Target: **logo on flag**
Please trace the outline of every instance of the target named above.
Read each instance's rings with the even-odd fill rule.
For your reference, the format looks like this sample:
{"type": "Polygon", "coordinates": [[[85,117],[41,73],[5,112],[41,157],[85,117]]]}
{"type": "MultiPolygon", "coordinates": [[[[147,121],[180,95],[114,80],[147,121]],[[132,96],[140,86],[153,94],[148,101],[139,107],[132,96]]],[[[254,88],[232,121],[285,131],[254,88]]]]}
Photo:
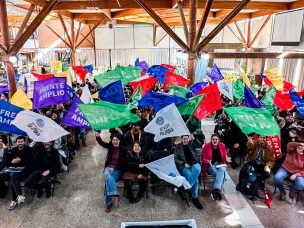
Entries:
{"type": "Polygon", "coordinates": [[[37,119],[36,122],[37,126],[42,128],[43,126],[44,128],[45,124],[43,120],[41,119],[37,119]]]}
{"type": "Polygon", "coordinates": [[[164,118],[163,117],[159,117],[156,119],[156,123],[161,126],[162,125],[164,124],[164,118]]]}

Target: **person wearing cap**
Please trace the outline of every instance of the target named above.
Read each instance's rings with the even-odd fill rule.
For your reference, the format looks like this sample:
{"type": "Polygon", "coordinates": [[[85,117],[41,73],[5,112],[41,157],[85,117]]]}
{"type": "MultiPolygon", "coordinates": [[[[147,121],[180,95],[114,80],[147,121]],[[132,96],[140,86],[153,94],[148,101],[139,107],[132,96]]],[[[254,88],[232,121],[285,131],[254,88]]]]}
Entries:
{"type": "Polygon", "coordinates": [[[287,154],[285,159],[282,165],[277,172],[274,177],[275,185],[279,188],[280,192],[280,200],[284,201],[286,193],[283,187],[283,181],[287,178],[294,183],[290,190],[289,195],[290,198],[293,199],[295,195],[295,192],[298,191],[304,190],[304,142],[290,142],[287,146],[287,154]]]}

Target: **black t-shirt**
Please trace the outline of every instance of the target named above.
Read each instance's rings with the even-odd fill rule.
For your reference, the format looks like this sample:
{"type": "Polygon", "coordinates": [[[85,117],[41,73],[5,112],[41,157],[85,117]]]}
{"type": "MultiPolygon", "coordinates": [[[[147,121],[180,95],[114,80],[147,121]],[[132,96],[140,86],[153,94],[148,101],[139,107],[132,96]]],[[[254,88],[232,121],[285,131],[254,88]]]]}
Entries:
{"type": "Polygon", "coordinates": [[[183,147],[185,158],[185,162],[190,165],[196,163],[196,161],[193,156],[192,153],[189,148],[188,145],[183,145],[183,147]]]}
{"type": "Polygon", "coordinates": [[[215,150],[215,148],[212,148],[212,164],[218,163],[216,164],[222,164],[223,160],[222,162],[222,159],[219,148],[218,146],[215,150]]]}

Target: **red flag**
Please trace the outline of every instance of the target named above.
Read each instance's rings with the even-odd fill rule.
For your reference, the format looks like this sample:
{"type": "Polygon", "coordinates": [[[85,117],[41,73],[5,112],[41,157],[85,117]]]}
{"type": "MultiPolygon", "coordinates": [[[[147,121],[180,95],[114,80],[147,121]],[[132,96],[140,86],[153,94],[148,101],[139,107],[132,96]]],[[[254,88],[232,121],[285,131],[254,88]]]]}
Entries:
{"type": "Polygon", "coordinates": [[[266,85],[270,87],[272,86],[272,82],[266,77],[263,78],[266,85]]]}
{"type": "Polygon", "coordinates": [[[166,77],[164,85],[164,91],[168,91],[170,89],[166,87],[168,86],[166,85],[170,85],[177,86],[186,87],[190,80],[183,77],[183,76],[175,74],[171,72],[166,72],[166,77]]]}
{"type": "Polygon", "coordinates": [[[40,74],[33,72],[30,73],[39,81],[52,78],[54,76],[51,74],[40,74]]]}
{"type": "Polygon", "coordinates": [[[157,82],[158,78],[148,78],[144,79],[135,81],[132,81],[128,83],[131,87],[132,86],[134,92],[140,84],[141,87],[142,89],[142,96],[145,96],[145,94],[153,89],[156,82],[157,82]]]}
{"type": "Polygon", "coordinates": [[[283,81],[283,85],[284,89],[282,89],[286,92],[290,92],[288,91],[292,89],[295,88],[295,86],[289,82],[285,81],[283,81]]]}
{"type": "Polygon", "coordinates": [[[88,71],[89,70],[84,69],[84,67],[82,66],[75,66],[72,68],[75,73],[76,74],[77,74],[82,81],[84,83],[85,83],[86,77],[85,77],[88,71]]]}
{"type": "Polygon", "coordinates": [[[213,83],[199,92],[199,93],[195,95],[204,94],[206,94],[205,95],[201,102],[194,113],[194,117],[201,120],[202,119],[209,115],[211,113],[220,109],[222,109],[222,102],[220,97],[220,93],[218,88],[217,83],[213,83]]]}
{"type": "MultiPolygon", "coordinates": [[[[279,107],[280,109],[289,111],[290,110],[294,107],[294,104],[290,97],[289,93],[284,92],[280,91],[276,91],[276,95],[274,99],[274,101],[275,105],[279,107]]],[[[297,92],[297,95],[301,97],[303,96],[304,92],[304,91],[299,91],[301,92],[297,92]]]]}
{"type": "Polygon", "coordinates": [[[168,64],[161,64],[161,66],[163,66],[170,70],[170,72],[174,72],[176,68],[176,67],[173,66],[168,64]]]}
{"type": "Polygon", "coordinates": [[[280,158],[282,156],[281,149],[281,143],[280,138],[277,134],[276,136],[268,136],[267,139],[268,144],[269,144],[273,151],[275,158],[276,159],[280,158]]]}

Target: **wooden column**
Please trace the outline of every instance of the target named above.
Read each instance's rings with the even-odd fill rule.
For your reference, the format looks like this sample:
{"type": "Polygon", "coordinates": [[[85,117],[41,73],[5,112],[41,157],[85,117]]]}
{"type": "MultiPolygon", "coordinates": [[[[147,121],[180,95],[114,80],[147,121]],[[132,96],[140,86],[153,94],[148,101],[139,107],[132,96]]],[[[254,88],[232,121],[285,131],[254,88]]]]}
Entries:
{"type": "Polygon", "coordinates": [[[74,18],[71,18],[71,44],[72,60],[72,67],[77,65],[76,54],[76,49],[75,34],[74,18]]]}
{"type": "Polygon", "coordinates": [[[196,0],[190,0],[189,3],[189,26],[188,43],[190,51],[189,50],[188,57],[188,67],[187,71],[188,79],[190,79],[189,85],[190,83],[190,85],[194,84],[195,78],[195,53],[191,52],[194,50],[194,42],[196,37],[196,33],[197,19],[196,21],[197,15],[197,9],[198,1],[196,0]]]}
{"type": "Polygon", "coordinates": [[[9,56],[7,53],[10,47],[10,43],[9,32],[7,14],[6,4],[6,0],[0,0],[0,23],[1,37],[4,50],[6,54],[7,55],[3,57],[3,59],[5,63],[5,70],[7,75],[9,91],[10,91],[10,96],[12,96],[16,91],[16,86],[14,69],[13,65],[9,60],[9,56]]]}

